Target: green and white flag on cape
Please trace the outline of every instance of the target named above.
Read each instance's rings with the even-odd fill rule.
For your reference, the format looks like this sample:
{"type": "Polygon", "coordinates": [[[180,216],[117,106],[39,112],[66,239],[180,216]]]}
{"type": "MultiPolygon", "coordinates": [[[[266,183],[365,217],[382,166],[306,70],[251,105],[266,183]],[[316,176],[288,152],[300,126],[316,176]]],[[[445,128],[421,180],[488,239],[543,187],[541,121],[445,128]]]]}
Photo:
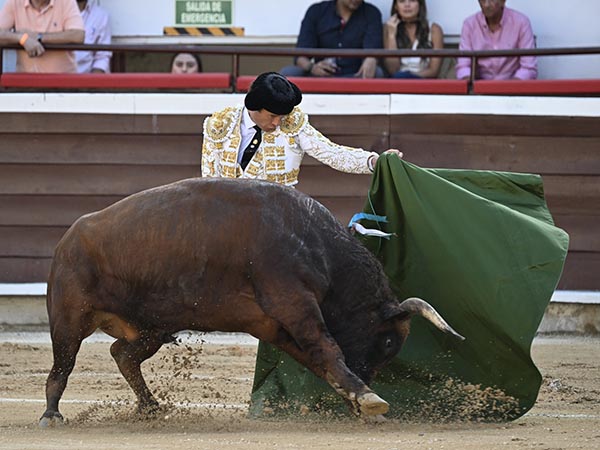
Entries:
{"type": "MultiPolygon", "coordinates": [[[[432,420],[512,420],[524,414],[535,403],[541,383],[541,376],[530,356],[531,344],[544,312],[559,281],[568,247],[568,235],[554,225],[544,198],[542,181],[539,175],[473,170],[423,169],[391,155],[382,155],[377,163],[364,212],[388,217],[387,224],[363,221],[363,225],[397,235],[388,240],[375,237],[360,238],[381,261],[394,291],[400,300],[416,295],[429,302],[456,331],[467,338],[463,343],[443,334],[421,317],[412,318],[411,334],[401,352],[376,378],[369,386],[391,405],[387,417],[432,420]]],[[[258,352],[250,413],[260,415],[267,411],[296,414],[299,410],[346,412],[345,404],[329,385],[283,353],[261,342],[258,352]]]]}

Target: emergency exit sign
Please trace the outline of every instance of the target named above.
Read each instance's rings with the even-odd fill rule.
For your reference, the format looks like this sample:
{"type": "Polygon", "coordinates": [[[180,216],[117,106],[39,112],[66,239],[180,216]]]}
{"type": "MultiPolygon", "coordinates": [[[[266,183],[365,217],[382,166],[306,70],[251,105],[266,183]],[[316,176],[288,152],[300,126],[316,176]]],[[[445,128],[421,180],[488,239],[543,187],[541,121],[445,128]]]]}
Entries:
{"type": "Polygon", "coordinates": [[[176,0],[176,25],[185,26],[232,26],[232,18],[233,0],[193,1],[176,0]]]}

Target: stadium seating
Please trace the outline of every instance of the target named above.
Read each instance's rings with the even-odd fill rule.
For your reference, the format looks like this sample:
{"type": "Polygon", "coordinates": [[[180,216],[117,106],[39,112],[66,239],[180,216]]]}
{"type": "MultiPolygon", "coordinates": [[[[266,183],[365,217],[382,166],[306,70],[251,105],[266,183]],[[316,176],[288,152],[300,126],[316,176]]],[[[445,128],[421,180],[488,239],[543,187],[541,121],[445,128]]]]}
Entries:
{"type": "Polygon", "coordinates": [[[484,95],[553,95],[576,96],[584,95],[587,96],[596,96],[600,95],[600,79],[561,79],[557,80],[476,80],[473,84],[473,93],[484,95]]]}
{"type": "Polygon", "coordinates": [[[196,89],[229,90],[231,86],[231,73],[210,73],[206,72],[191,74],[152,73],[69,74],[59,73],[3,73],[0,77],[0,86],[7,88],[58,89],[100,89],[111,90],[134,89],[196,89]]]}
{"type": "MultiPolygon", "coordinates": [[[[358,94],[467,94],[467,80],[428,79],[420,80],[374,79],[342,78],[309,77],[288,77],[293,82],[305,93],[358,94]]],[[[239,76],[236,83],[236,92],[246,92],[257,76],[239,76]]]]}

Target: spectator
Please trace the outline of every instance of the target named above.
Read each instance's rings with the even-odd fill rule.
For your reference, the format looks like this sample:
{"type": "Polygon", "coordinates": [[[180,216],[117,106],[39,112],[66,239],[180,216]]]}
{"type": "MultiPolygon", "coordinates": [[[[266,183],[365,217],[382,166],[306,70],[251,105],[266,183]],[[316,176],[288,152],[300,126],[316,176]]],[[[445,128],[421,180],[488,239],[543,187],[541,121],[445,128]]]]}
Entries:
{"type": "MultiPolygon", "coordinates": [[[[319,132],[309,123],[307,115],[297,107],[303,96],[297,86],[278,73],[270,72],[262,74],[254,81],[245,97],[244,106],[229,107],[208,117],[205,121],[202,154],[202,176],[233,178],[262,179],[290,186],[297,184],[300,166],[305,153],[337,170],[352,173],[371,173],[379,155],[362,149],[343,146],[333,143],[319,132]]],[[[391,149],[387,151],[403,155],[397,150],[391,149]]]]}
{"type": "Polygon", "coordinates": [[[44,44],[83,43],[85,34],[83,21],[75,0],[7,0],[0,12],[0,43],[20,44],[24,50],[17,52],[16,72],[38,72],[45,73],[70,72],[75,73],[77,68],[73,51],[45,51],[44,44]]]}
{"type": "Polygon", "coordinates": [[[171,69],[171,73],[177,74],[181,74],[194,73],[202,72],[202,63],[200,58],[197,54],[187,53],[177,53],[172,58],[170,67],[171,69]]]}
{"type": "MultiPolygon", "coordinates": [[[[383,40],[385,49],[443,49],[443,30],[437,23],[429,23],[427,17],[427,9],[425,0],[393,0],[391,12],[391,16],[384,26],[383,40]]],[[[394,78],[437,78],[440,72],[442,58],[424,58],[416,56],[415,57],[391,58],[384,58],[384,65],[389,74],[394,78]]]]}
{"type": "MultiPolygon", "coordinates": [[[[361,0],[329,0],[314,4],[309,7],[302,22],[297,42],[297,48],[366,49],[377,49],[382,48],[382,17],[378,8],[361,0]]],[[[295,65],[284,67],[280,72],[285,76],[353,77],[370,78],[383,76],[383,71],[377,65],[377,61],[375,57],[359,58],[319,58],[313,59],[301,56],[295,59],[295,65]]]]}
{"type": "MultiPolygon", "coordinates": [[[[464,50],[493,50],[516,49],[531,49],[535,47],[534,35],[529,19],[524,15],[512,9],[505,7],[505,0],[479,0],[481,11],[467,18],[463,23],[459,49],[464,50]]],[[[522,56],[520,57],[508,57],[478,58],[475,79],[537,79],[537,59],[533,56],[522,56]]],[[[468,79],[471,73],[471,58],[458,58],[456,73],[458,79],[468,79]]]]}
{"type": "MultiPolygon", "coordinates": [[[[109,17],[109,13],[95,2],[98,0],[76,0],[83,19],[85,28],[85,44],[111,44],[111,31],[109,17]]],[[[110,62],[112,54],[110,51],[76,51],[75,55],[77,63],[77,71],[80,73],[110,73],[110,62]]]]}

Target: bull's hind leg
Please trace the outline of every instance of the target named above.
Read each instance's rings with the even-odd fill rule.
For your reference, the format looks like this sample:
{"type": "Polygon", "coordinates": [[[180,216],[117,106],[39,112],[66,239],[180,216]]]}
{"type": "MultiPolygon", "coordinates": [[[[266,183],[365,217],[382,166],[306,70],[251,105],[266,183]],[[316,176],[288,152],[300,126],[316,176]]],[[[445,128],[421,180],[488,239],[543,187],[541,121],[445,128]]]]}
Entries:
{"type": "Polygon", "coordinates": [[[44,427],[59,425],[63,423],[63,417],[59,411],[58,405],[67,384],[68,378],[72,371],[76,360],[76,355],[79,350],[81,342],[80,340],[66,341],[62,340],[56,341],[53,337],[53,352],[54,362],[46,383],[46,392],[47,408],[40,419],[39,426],[44,427]]]}
{"type": "Polygon", "coordinates": [[[143,335],[139,339],[129,342],[124,339],[119,339],[112,344],[110,351],[118,366],[120,371],[136,395],[138,402],[138,411],[143,414],[155,412],[160,407],[158,403],[147,386],[141,371],[141,364],[156,353],[160,348],[164,342],[160,336],[152,335],[143,335]]]}
{"type": "Polygon", "coordinates": [[[51,333],[53,353],[53,365],[46,382],[46,395],[47,407],[40,420],[39,425],[43,427],[53,426],[62,424],[64,418],[59,411],[59,402],[66,387],[68,380],[76,361],[76,356],[84,339],[94,332],[94,328],[83,314],[74,314],[65,311],[62,316],[50,315],[51,320],[51,333]]]}

